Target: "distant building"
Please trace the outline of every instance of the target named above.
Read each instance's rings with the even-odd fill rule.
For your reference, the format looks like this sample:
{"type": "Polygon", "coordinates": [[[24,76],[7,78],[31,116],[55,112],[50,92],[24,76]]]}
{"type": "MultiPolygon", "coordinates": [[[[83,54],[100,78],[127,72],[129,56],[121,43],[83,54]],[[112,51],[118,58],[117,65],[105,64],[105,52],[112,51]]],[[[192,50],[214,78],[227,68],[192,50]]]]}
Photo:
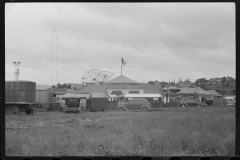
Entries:
{"type": "Polygon", "coordinates": [[[148,84],[152,85],[157,84],[161,84],[161,82],[160,82],[156,80],[157,81],[148,81],[147,85],[148,84]]]}
{"type": "Polygon", "coordinates": [[[66,83],[62,84],[58,83],[59,84],[53,85],[53,88],[58,88],[73,89],[78,91],[81,90],[83,88],[82,84],[76,83],[66,83]]]}
{"type": "Polygon", "coordinates": [[[43,103],[47,103],[48,101],[48,91],[46,91],[50,88],[52,88],[48,85],[36,84],[36,89],[35,102],[43,103]]]}
{"type": "Polygon", "coordinates": [[[222,79],[220,78],[211,78],[210,80],[209,78],[209,83],[215,85],[220,85],[222,81],[222,79]]]}
{"type": "Polygon", "coordinates": [[[176,86],[176,87],[183,88],[190,87],[194,87],[195,86],[192,82],[188,81],[183,81],[185,82],[181,81],[177,83],[176,86]]]}

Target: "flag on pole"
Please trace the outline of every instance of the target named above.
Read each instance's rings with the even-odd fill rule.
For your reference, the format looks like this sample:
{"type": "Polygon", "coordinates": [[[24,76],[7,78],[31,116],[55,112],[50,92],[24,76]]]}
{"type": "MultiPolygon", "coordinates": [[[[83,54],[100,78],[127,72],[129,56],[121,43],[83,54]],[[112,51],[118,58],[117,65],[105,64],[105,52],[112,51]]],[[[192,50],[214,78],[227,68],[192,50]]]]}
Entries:
{"type": "Polygon", "coordinates": [[[127,62],[122,58],[122,64],[125,65],[126,65],[127,62]]]}

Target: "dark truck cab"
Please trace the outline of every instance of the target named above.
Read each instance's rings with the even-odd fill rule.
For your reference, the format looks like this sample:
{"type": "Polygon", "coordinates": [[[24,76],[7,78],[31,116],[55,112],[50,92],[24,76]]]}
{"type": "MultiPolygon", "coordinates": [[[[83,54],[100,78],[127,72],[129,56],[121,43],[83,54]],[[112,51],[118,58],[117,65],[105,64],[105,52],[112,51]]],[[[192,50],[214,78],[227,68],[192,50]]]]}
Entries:
{"type": "Polygon", "coordinates": [[[80,98],[73,97],[71,98],[65,98],[65,103],[63,107],[63,110],[65,113],[70,112],[79,112],[81,111],[80,104],[80,98]]]}

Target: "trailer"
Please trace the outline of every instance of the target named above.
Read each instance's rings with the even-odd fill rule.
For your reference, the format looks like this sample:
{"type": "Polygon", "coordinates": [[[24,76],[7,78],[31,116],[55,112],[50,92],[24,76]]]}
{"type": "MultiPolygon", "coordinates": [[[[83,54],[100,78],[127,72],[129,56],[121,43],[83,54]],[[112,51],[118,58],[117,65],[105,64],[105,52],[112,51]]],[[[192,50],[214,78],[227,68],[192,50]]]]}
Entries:
{"type": "Polygon", "coordinates": [[[108,95],[105,93],[92,93],[90,96],[90,98],[86,100],[86,110],[93,111],[103,111],[107,109],[108,99],[108,95]]]}
{"type": "Polygon", "coordinates": [[[12,114],[17,115],[19,114],[19,112],[33,113],[33,109],[32,109],[31,105],[35,103],[36,86],[36,82],[22,80],[20,81],[5,81],[5,109],[10,110],[12,114]]]}
{"type": "Polygon", "coordinates": [[[169,106],[174,107],[179,107],[180,105],[180,101],[182,100],[195,99],[195,100],[199,99],[198,94],[196,93],[166,93],[165,95],[164,102],[164,106],[167,107],[169,106]]]}
{"type": "Polygon", "coordinates": [[[63,107],[63,110],[65,113],[70,112],[79,112],[81,111],[80,102],[80,98],[78,97],[73,97],[75,96],[71,97],[65,98],[65,103],[63,107]]]}
{"type": "Polygon", "coordinates": [[[86,94],[70,93],[66,93],[61,95],[56,95],[56,102],[60,104],[60,107],[63,107],[65,104],[65,99],[68,98],[80,98],[80,104],[81,108],[86,108],[86,99],[90,97],[90,94],[86,94]]]}

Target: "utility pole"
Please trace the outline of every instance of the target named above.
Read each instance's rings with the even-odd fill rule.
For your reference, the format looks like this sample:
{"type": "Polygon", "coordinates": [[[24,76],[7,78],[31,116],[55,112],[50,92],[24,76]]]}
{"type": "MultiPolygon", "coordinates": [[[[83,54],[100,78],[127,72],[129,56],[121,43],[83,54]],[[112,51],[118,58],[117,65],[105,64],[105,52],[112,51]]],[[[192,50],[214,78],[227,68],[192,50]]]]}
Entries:
{"type": "Polygon", "coordinates": [[[21,62],[13,62],[15,65],[14,80],[18,81],[19,79],[20,70],[19,72],[19,66],[21,62]]]}

